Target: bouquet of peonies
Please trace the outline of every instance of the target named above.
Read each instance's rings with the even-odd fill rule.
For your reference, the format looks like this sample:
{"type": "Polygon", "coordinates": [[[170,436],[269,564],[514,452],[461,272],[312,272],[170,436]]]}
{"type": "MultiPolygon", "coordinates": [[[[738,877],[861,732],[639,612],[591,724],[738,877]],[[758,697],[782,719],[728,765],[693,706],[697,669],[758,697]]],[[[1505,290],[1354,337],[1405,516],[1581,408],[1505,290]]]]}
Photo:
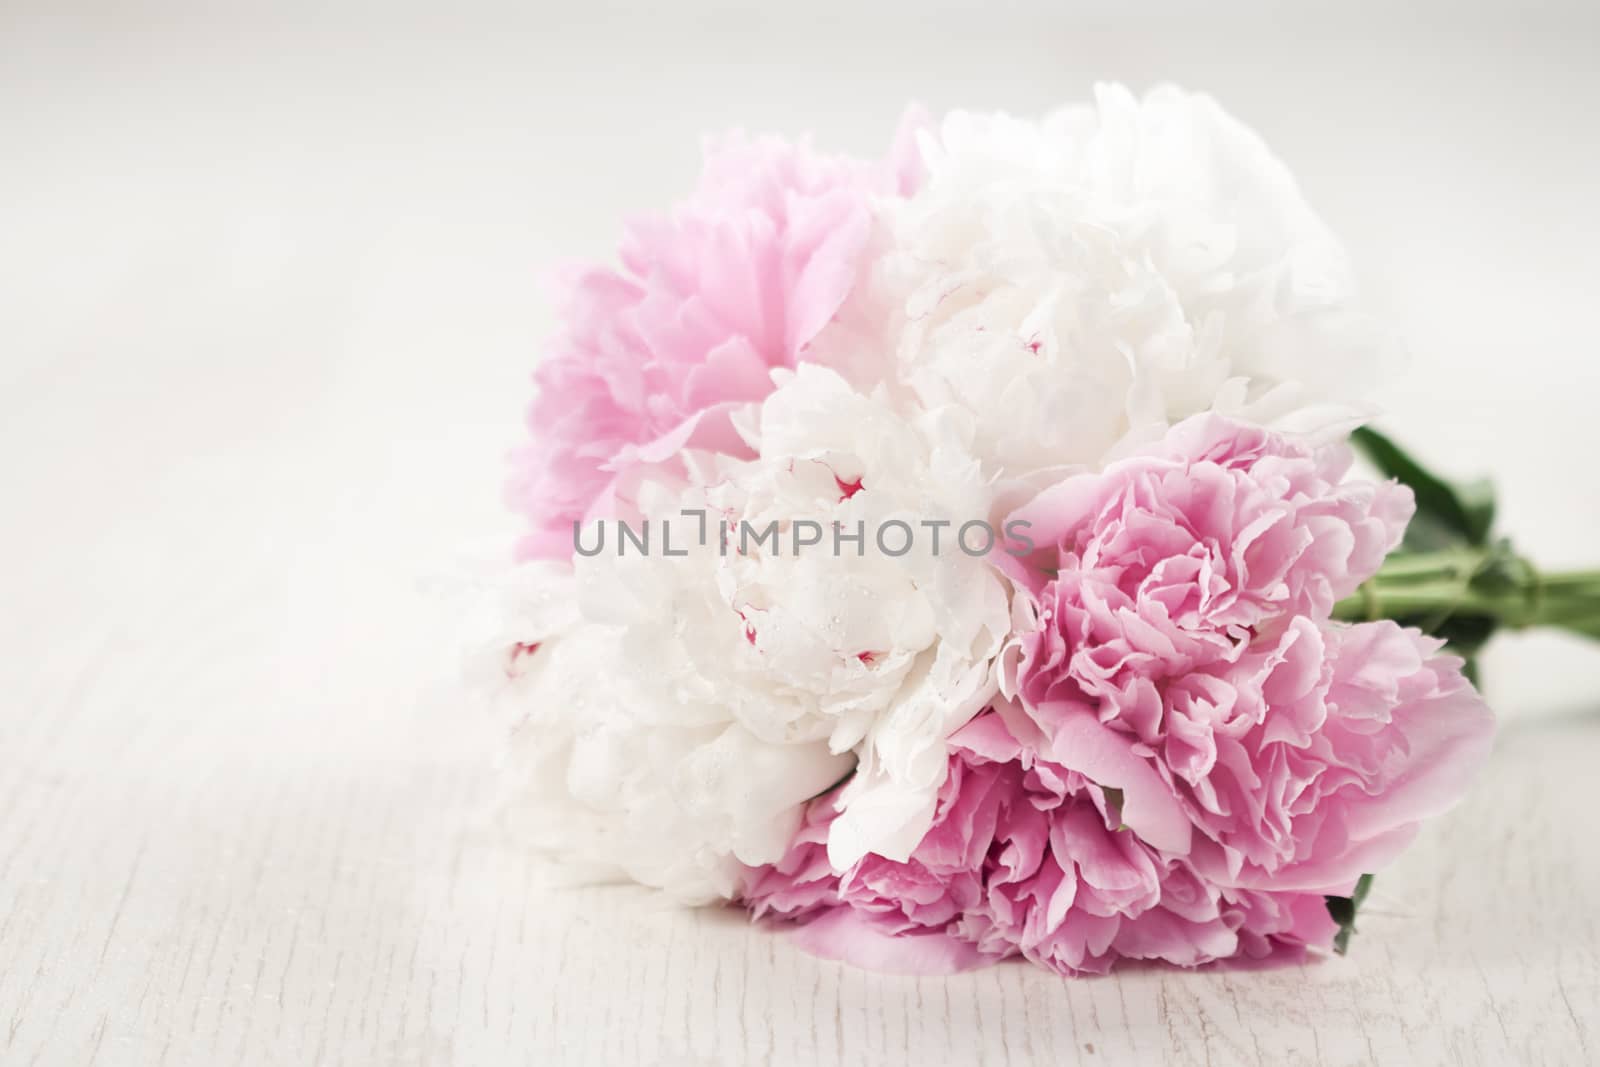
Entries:
{"type": "Polygon", "coordinates": [[[1190,965],[1342,947],[1369,879],[1405,847],[1422,821],[1458,801],[1489,752],[1494,723],[1463,667],[1496,626],[1550,623],[1600,633],[1600,575],[1540,576],[1489,534],[1493,511],[1482,487],[1452,487],[1367,428],[1360,387],[1385,340],[1357,308],[1342,251],[1263,143],[1205,96],[1110,87],[1039,122],[957,112],[936,125],[913,113],[882,163],[817,154],[807,144],[735,136],[709,144],[700,188],[670,215],[629,225],[617,267],[581,269],[565,280],[565,328],[544,361],[509,497],[532,520],[516,566],[492,589],[476,654],[480,675],[512,713],[510,814],[532,845],[588,876],[631,878],[694,905],[728,900],[790,925],[808,950],[880,969],[936,974],[1018,955],[1067,974],[1103,971],[1124,957],[1190,965]],[[1352,476],[1353,443],[1389,481],[1352,476]]]}

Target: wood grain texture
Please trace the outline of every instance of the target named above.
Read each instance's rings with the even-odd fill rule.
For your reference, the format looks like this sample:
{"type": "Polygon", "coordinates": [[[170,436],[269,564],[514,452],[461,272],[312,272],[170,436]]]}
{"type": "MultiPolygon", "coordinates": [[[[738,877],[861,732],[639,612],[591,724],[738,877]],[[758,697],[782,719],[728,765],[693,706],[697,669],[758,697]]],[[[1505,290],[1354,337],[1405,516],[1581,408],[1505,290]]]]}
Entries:
{"type": "Polygon", "coordinates": [[[1299,967],[1249,972],[1127,969],[1104,979],[1065,981],[1021,964],[951,978],[916,980],[878,976],[811,959],[729,910],[672,910],[636,888],[540,889],[540,872],[482,828],[483,753],[412,729],[383,745],[346,733],[324,745],[280,745],[233,753],[215,736],[195,746],[202,759],[43,759],[5,781],[5,921],[0,927],[0,1043],[6,1063],[999,1063],[1592,1063],[1600,1036],[1600,935],[1593,914],[1600,850],[1557,829],[1593,803],[1589,770],[1600,742],[1600,721],[1525,722],[1505,733],[1483,786],[1378,883],[1350,957],[1299,967]]]}
{"type": "Polygon", "coordinates": [[[73,17],[8,4],[0,20],[0,487],[0,1064],[1075,1064],[1600,1063],[1600,836],[1593,825],[1600,750],[1600,653],[1564,642],[1508,641],[1486,665],[1505,727],[1483,783],[1377,883],[1350,956],[1296,969],[1186,973],[1150,968],[1069,982],[1019,964],[939,981],[886,978],[816,961],[729,911],[677,911],[632,888],[556,890],[485,821],[497,732],[452,701],[441,606],[419,584],[469,538],[507,534],[495,487],[548,311],[532,299],[534,267],[560,255],[601,255],[618,217],[688,183],[698,131],[732,124],[817,129],[822,142],[863,150],[879,144],[906,95],[1038,111],[1109,74],[1143,84],[1168,76],[1215,90],[1278,145],[1352,244],[1420,356],[1387,393],[1393,423],[1464,473],[1494,467],[1523,546],[1554,565],[1593,560],[1600,496],[1564,459],[1600,455],[1595,260],[1600,149],[1583,136],[1598,90],[1592,27],[1540,36],[1288,32],[1267,41],[1138,26],[1084,33],[1070,23],[959,28],[857,21],[843,37],[797,13],[787,24],[517,20],[131,16],[90,8],[73,17]]]}

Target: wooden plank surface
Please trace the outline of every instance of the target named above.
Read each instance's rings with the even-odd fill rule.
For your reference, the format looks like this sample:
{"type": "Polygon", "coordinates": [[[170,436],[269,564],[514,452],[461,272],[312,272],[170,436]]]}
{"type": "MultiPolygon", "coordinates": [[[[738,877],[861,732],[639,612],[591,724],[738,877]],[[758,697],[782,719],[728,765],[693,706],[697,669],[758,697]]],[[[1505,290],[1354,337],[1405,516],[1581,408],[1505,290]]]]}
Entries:
{"type": "Polygon", "coordinates": [[[1600,451],[1600,326],[1593,315],[1600,156],[1584,130],[1597,96],[1590,29],[1523,37],[1287,33],[1270,46],[1231,33],[1012,27],[963,34],[933,26],[899,49],[895,22],[863,24],[845,38],[810,25],[578,22],[533,11],[512,22],[206,19],[88,9],[74,17],[8,7],[0,26],[0,470],[0,1064],[969,1063],[1580,1063],[1600,1061],[1600,835],[1594,831],[1600,739],[1600,655],[1561,640],[1509,640],[1486,665],[1505,729],[1481,786],[1378,882],[1350,957],[1303,968],[1187,973],[1149,968],[1071,982],[1016,964],[940,981],[884,978],[813,960],[730,911],[674,911],[636,889],[551,890],[486,818],[498,734],[452,696],[449,617],[429,584],[467,540],[507,536],[495,488],[548,317],[532,279],[552,257],[602,254],[621,213],[661,204],[692,177],[694,133],[734,122],[797,131],[861,152],[878,142],[905,96],[1037,110],[1107,74],[1208,86],[1269,134],[1350,241],[1418,357],[1386,386],[1392,424],[1462,471],[1495,470],[1519,541],[1553,564],[1595,560],[1600,494],[1586,467],[1600,451]],[[1344,77],[1358,47],[1364,78],[1344,77]]]}

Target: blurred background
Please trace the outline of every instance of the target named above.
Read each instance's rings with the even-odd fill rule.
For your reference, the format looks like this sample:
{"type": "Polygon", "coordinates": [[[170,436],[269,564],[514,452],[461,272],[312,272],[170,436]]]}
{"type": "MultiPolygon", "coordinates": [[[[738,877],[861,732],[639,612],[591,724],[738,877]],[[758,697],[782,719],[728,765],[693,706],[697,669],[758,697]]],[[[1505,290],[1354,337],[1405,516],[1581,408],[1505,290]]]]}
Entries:
{"type": "MultiPolygon", "coordinates": [[[[1368,295],[1409,349],[1382,387],[1383,425],[1441,471],[1497,479],[1505,533],[1545,567],[1600,566],[1600,16],[1594,3],[1346,2],[1331,10],[1263,2],[813,1],[801,4],[230,5],[0,1],[0,1062],[393,1062],[496,1062],[506,1045],[590,1036],[611,1063],[652,1058],[629,1042],[642,1016],[665,1049],[714,1032],[811,1025],[797,992],[813,988],[824,1038],[862,1004],[890,1004],[930,1063],[960,1046],[920,1021],[948,992],[828,974],[706,913],[650,912],[631,897],[551,901],[529,892],[523,856],[467,846],[489,790],[498,726],[458,706],[450,622],[424,587],[470,544],[506,545],[516,526],[499,502],[505,452],[521,438],[530,374],[553,323],[539,275],[560,260],[610,258],[625,215],[663,210],[692,186],[701,133],[732,127],[814,137],[823,148],[878,155],[907,101],[1034,114],[1085,96],[1099,79],[1203,88],[1267,138],[1353,253],[1368,295]],[[609,965],[647,942],[658,947],[625,981],[609,965]]],[[[1600,647],[1538,635],[1499,639],[1482,666],[1489,696],[1507,723],[1483,796],[1383,881],[1372,954],[1309,985],[1260,977],[1259,1017],[1285,1020],[1277,1039],[1304,1056],[1308,996],[1328,1006],[1330,1062],[1374,1055],[1352,1020],[1380,1018],[1395,1056],[1435,1022],[1487,1060],[1527,1060],[1548,1034],[1584,1041],[1573,1006],[1593,1004],[1592,852],[1578,852],[1560,811],[1581,819],[1600,703],[1600,647]]],[[[1061,993],[1047,978],[1006,977],[1006,1017],[1061,1063],[1078,1054],[1078,1019],[1138,1017],[1138,1039],[1196,1052],[1239,1007],[1232,991],[1149,974],[1061,993]]]]}
{"type": "MultiPolygon", "coordinates": [[[[1600,196],[1600,38],[1593,4],[1350,4],[1331,11],[1263,3],[883,3],[441,6],[31,4],[0,3],[0,445],[8,600],[32,605],[18,636],[25,641],[115,600],[149,601],[186,574],[277,573],[266,595],[305,617],[297,635],[260,617],[265,649],[327,637],[319,628],[369,625],[370,609],[466,540],[510,533],[498,496],[504,450],[518,438],[529,374],[552,320],[538,277],[554,261],[611,257],[622,216],[664,209],[693,183],[701,133],[733,127],[813,136],[822,148],[879,154],[907,102],[1040,113],[1113,78],[1141,89],[1164,79],[1211,92],[1275,146],[1356,258],[1367,292],[1411,352],[1385,383],[1383,425],[1440,468],[1458,475],[1493,474],[1501,488],[1505,532],[1546,567],[1600,562],[1600,417],[1600,196]]],[[[1554,637],[1504,639],[1486,663],[1487,686],[1507,713],[1570,708],[1600,688],[1600,655],[1554,637]]]]}

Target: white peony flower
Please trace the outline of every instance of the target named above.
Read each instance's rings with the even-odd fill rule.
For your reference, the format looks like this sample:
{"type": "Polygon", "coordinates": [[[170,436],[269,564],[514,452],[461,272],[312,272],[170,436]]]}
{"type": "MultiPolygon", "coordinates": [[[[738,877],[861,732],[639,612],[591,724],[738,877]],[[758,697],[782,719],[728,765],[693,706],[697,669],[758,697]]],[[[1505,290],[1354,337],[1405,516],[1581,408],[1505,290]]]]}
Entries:
{"type": "Polygon", "coordinates": [[[698,904],[732,896],[742,863],[767,863],[782,854],[798,825],[800,803],[831,786],[850,769],[849,757],[831,755],[823,744],[779,745],[764,742],[714,707],[687,701],[670,678],[654,674],[634,658],[631,634],[619,628],[585,621],[519,658],[505,698],[526,709],[508,754],[511,792],[510,820],[537,847],[586,877],[622,876],[667,890],[683,903],[698,904]]]}
{"type": "MultiPolygon", "coordinates": [[[[512,639],[540,648],[519,658],[511,697],[529,716],[516,753],[534,837],[543,847],[600,864],[693,901],[730,895],[737,865],[776,862],[797,827],[801,805],[859,767],[842,795],[829,855],[842,867],[871,851],[902,860],[924,836],[946,771],[945,738],[984,706],[995,692],[994,660],[1010,626],[1007,588],[989,557],[961,549],[961,526],[990,520],[990,491],[969,449],[973,427],[960,409],[903,416],[882,397],[861,395],[830,370],[804,365],[790,374],[742,427],[760,456],[746,462],[702,455],[693,485],[648,484],[640,495],[649,533],[648,555],[629,544],[620,555],[613,525],[599,554],[574,560],[582,620],[551,639],[521,630],[512,639]]],[[[987,547],[985,530],[973,526],[965,542],[972,552],[987,547]]]]}
{"type": "MultiPolygon", "coordinates": [[[[1216,410],[1286,429],[1314,429],[1353,415],[1361,366],[1372,362],[1377,337],[1352,306],[1352,282],[1342,249],[1304,201],[1290,173],[1260,140],[1207,97],[1161,87],[1139,101],[1126,88],[1101,86],[1093,106],[1068,107],[1039,122],[955,112],[923,146],[929,176],[915,196],[882,204],[890,250],[862,297],[880,305],[888,292],[903,305],[895,366],[880,364],[883,377],[898,377],[930,408],[956,403],[972,413],[977,430],[974,447],[989,473],[1013,479],[1068,465],[1101,463],[1193,413],[1216,410]]],[[[864,380],[860,360],[850,364],[853,380],[864,380]]],[[[854,320],[870,320],[877,311],[856,310],[854,320]]]]}

